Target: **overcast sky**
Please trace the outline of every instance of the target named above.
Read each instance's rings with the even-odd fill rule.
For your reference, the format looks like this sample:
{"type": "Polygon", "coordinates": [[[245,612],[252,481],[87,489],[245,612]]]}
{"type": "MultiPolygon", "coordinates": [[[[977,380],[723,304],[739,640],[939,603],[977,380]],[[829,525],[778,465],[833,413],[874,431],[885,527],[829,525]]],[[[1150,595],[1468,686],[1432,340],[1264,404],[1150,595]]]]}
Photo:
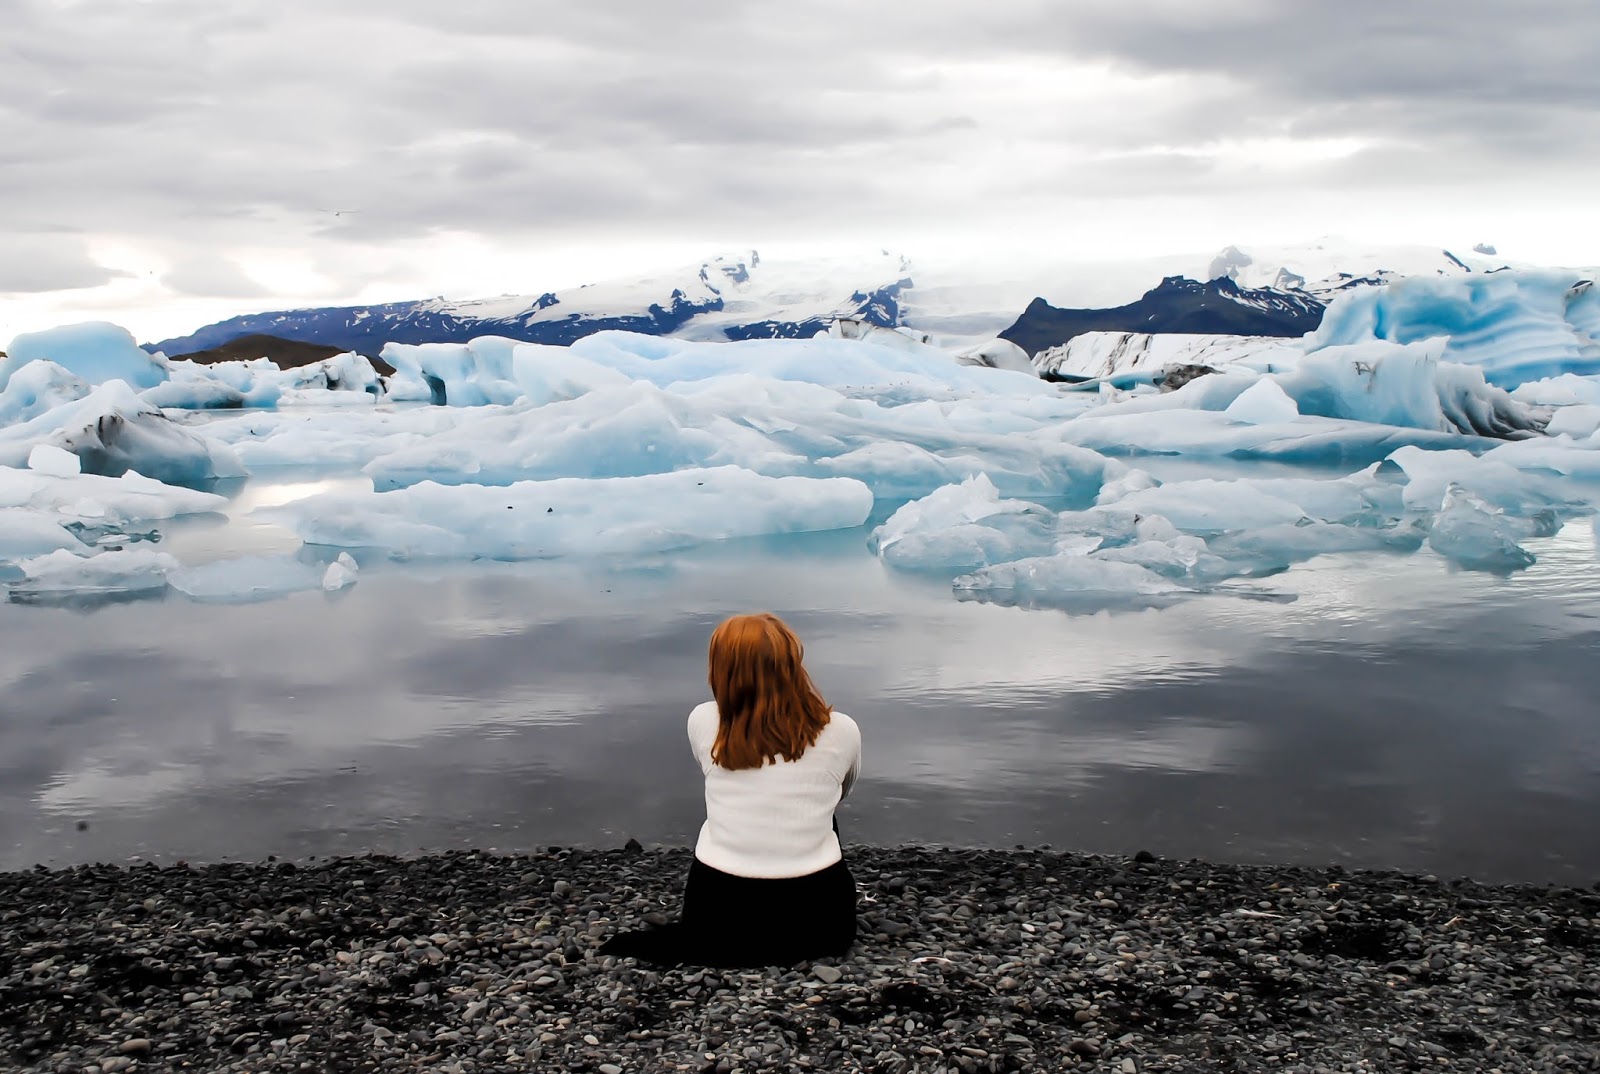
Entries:
{"type": "Polygon", "coordinates": [[[1550,264],[1600,262],[1600,4],[1593,0],[1352,0],[1311,6],[1270,0],[924,0],[916,4],[611,0],[0,0],[0,337],[74,319],[115,319],[149,340],[238,312],[297,305],[539,291],[684,263],[724,249],[755,246],[768,256],[889,246],[913,258],[1002,250],[1047,260],[1143,255],[1343,234],[1368,241],[1498,245],[1502,255],[1550,264]]]}

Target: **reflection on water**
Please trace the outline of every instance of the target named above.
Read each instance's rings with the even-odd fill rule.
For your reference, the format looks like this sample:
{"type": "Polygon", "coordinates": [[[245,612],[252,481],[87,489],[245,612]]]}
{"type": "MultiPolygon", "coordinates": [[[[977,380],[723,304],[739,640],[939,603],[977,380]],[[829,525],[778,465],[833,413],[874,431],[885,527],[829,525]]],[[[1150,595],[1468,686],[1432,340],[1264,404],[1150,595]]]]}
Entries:
{"type": "MultiPolygon", "coordinates": [[[[1290,601],[1211,596],[1153,610],[1080,616],[954,601],[946,581],[890,573],[863,552],[864,531],[729,544],[610,568],[563,563],[440,567],[368,565],[356,589],[332,603],[316,592],[249,607],[155,602],[83,611],[0,606],[0,866],[186,856],[195,859],[474,846],[516,849],[558,843],[689,842],[702,816],[698,774],[683,742],[683,718],[704,695],[704,646],[712,625],[731,612],[769,607],[798,627],[819,685],[866,733],[865,777],[840,817],[849,839],[981,845],[1029,844],[1241,860],[1331,861],[1503,878],[1591,882],[1600,876],[1600,726],[1591,686],[1600,646],[1600,567],[1589,522],[1532,545],[1540,564],[1510,580],[1452,572],[1432,555],[1326,557],[1243,589],[1290,601]]],[[[165,534],[188,560],[285,538],[243,521],[243,494],[227,527],[185,522],[165,534]]]]}

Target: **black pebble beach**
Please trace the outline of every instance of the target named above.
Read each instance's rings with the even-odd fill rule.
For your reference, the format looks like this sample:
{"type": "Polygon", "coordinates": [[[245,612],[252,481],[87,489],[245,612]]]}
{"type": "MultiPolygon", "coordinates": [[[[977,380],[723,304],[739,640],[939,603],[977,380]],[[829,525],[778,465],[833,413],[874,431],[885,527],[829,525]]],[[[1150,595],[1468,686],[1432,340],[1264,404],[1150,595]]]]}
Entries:
{"type": "Polygon", "coordinates": [[[0,874],[0,1069],[23,1071],[564,1071],[612,1074],[657,1071],[1179,1071],[1600,1071],[1600,892],[1492,885],[1392,874],[1095,857],[1047,852],[852,848],[849,859],[863,894],[860,941],[846,959],[760,971],[659,970],[593,953],[611,933],[674,912],[687,851],[569,851],[513,856],[482,854],[130,869],[105,866],[0,874]]]}

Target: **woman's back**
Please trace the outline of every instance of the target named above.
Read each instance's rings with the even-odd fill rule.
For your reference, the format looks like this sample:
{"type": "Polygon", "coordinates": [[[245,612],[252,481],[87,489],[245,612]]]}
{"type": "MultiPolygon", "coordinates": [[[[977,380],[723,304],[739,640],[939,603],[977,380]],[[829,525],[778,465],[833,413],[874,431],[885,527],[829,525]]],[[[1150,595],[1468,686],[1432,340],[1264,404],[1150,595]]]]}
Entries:
{"type": "Polygon", "coordinates": [[[795,877],[818,871],[842,860],[833,824],[834,811],[842,797],[848,793],[860,761],[860,729],[848,715],[834,711],[814,742],[795,760],[776,759],[759,767],[730,770],[715,763],[711,755],[720,722],[715,701],[697,705],[688,718],[688,738],[704,776],[707,817],[696,845],[696,857],[708,865],[739,876],[766,878],[795,877]]]}

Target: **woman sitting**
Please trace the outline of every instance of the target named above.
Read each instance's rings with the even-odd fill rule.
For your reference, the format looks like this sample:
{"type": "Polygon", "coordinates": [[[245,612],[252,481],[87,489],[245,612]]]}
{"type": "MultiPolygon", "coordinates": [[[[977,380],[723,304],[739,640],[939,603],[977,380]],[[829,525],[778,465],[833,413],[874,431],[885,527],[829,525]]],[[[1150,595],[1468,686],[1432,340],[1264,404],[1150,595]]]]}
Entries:
{"type": "Polygon", "coordinates": [[[660,928],[620,934],[603,945],[599,953],[633,957],[657,963],[737,967],[780,965],[846,952],[856,936],[856,889],[842,855],[833,814],[858,776],[860,731],[850,716],[830,710],[803,667],[801,642],[776,615],[759,614],[731,617],[716,628],[709,643],[709,681],[713,699],[694,708],[688,719],[688,739],[705,777],[706,814],[687,879],[680,922],[660,928]]]}

